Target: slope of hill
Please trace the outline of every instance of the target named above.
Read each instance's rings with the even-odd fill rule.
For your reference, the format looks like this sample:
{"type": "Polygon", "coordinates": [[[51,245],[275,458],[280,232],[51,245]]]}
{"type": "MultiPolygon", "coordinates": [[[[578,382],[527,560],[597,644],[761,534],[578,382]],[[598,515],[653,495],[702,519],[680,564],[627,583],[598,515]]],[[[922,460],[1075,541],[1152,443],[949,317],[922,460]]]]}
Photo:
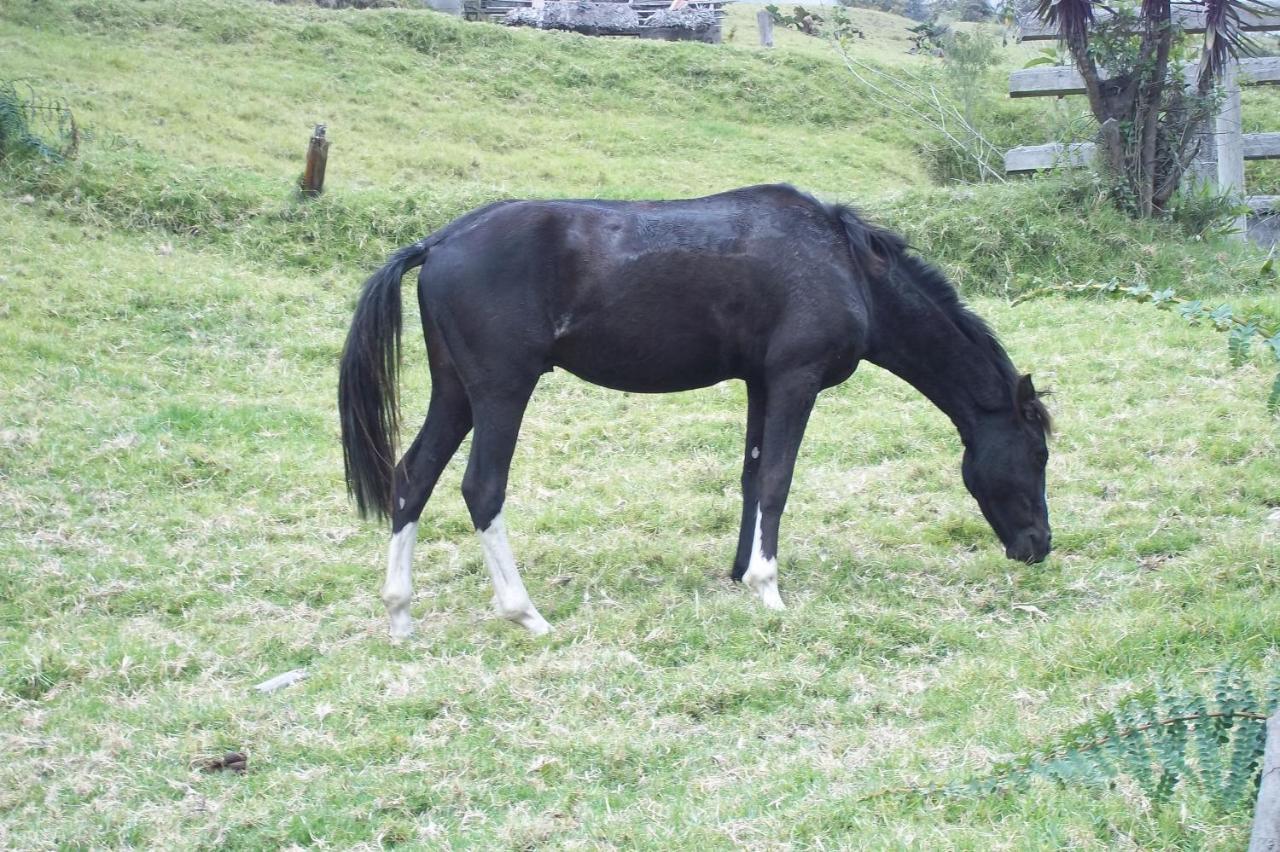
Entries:
{"type": "MultiPolygon", "coordinates": [[[[1124,779],[1103,790],[1041,785],[1028,794],[939,803],[866,795],[886,787],[980,774],[1163,678],[1196,688],[1228,660],[1254,670],[1276,667],[1280,617],[1277,431],[1262,406],[1266,366],[1259,353],[1232,370],[1220,335],[1141,304],[1050,298],[1012,307],[1005,296],[1043,283],[1114,277],[1229,297],[1239,307],[1280,317],[1259,256],[1160,224],[1132,224],[1099,204],[1087,183],[929,188],[914,126],[877,108],[816,42],[785,33],[772,54],[753,47],[744,26],[727,46],[649,44],[503,30],[411,11],[341,12],[224,0],[14,0],[0,5],[0,78],[22,77],[71,103],[86,130],[79,158],[65,165],[0,164],[0,781],[0,848],[873,848],[1241,848],[1248,806],[1222,807],[1192,784],[1157,802],[1124,779]],[[363,269],[473,204],[506,194],[672,196],[780,178],[866,204],[947,265],[1023,367],[1057,392],[1049,487],[1057,550],[1039,567],[1008,563],[961,483],[955,430],[910,388],[871,366],[818,402],[783,526],[783,617],[768,614],[726,578],[735,531],[744,393],[735,383],[667,397],[610,393],[559,373],[547,376],[528,410],[506,511],[529,591],[557,630],[539,641],[489,617],[487,580],[450,465],[422,521],[412,642],[390,644],[378,595],[385,530],[356,521],[343,495],[334,401],[335,365],[363,269]],[[326,196],[304,204],[292,192],[313,121],[328,121],[334,142],[326,196]],[[245,775],[200,771],[230,749],[249,754],[245,775]],[[296,667],[310,676],[269,696],[252,685],[296,667]]],[[[867,25],[866,58],[897,68],[930,64],[901,54],[892,17],[854,11],[867,25]]],[[[419,335],[406,333],[405,420],[420,417],[429,389],[419,335]]],[[[1009,113],[1035,124],[1036,104],[1009,113]]]]}
{"type": "MultiPolygon", "coordinates": [[[[499,197],[681,197],[758,182],[787,181],[834,198],[870,206],[895,222],[971,288],[1003,292],[1069,268],[1100,278],[1142,276],[1156,284],[1175,276],[1198,291],[1231,289],[1217,269],[1222,248],[1187,243],[1169,225],[1133,225],[1088,205],[1049,203],[1038,227],[1048,235],[1066,223],[1092,229],[1087,239],[1065,240],[1085,254],[1042,251],[1001,230],[1006,221],[985,222],[996,231],[975,250],[965,229],[951,230],[961,242],[937,241],[931,227],[916,228],[917,213],[973,208],[975,218],[1003,205],[1000,190],[950,192],[928,188],[922,148],[938,142],[927,128],[854,81],[824,42],[795,33],[781,34],[774,52],[754,45],[746,6],[729,17],[734,40],[722,47],[598,39],[466,23],[421,10],[337,11],[232,0],[196,4],[121,0],[24,1],[0,8],[0,78],[36,81],[41,94],[66,98],[87,132],[77,160],[65,168],[21,170],[11,177],[13,190],[61,200],[68,215],[134,228],[159,228],[227,246],[241,258],[322,268],[334,263],[367,265],[472,207],[499,197]],[[326,196],[318,202],[298,204],[293,189],[310,128],[326,122],[332,142],[326,196]],[[1162,245],[1153,265],[1147,246],[1162,245]]],[[[936,61],[905,54],[906,19],[867,10],[851,10],[869,36],[850,47],[861,60],[936,77],[936,61]]],[[[996,99],[998,130],[1013,141],[1041,141],[1062,118],[1039,104],[996,99]]],[[[1020,65],[1026,49],[1009,47],[1005,65],[1020,65]]]]}
{"type": "Polygon", "coordinates": [[[768,52],[529,32],[463,22],[424,11],[344,12],[253,3],[134,3],[127,0],[86,0],[75,3],[20,3],[6,11],[0,35],[0,75],[32,77],[75,103],[84,124],[115,145],[137,146],[177,163],[229,167],[283,180],[295,174],[311,123],[326,122],[334,142],[330,179],[334,188],[468,186],[479,195],[497,186],[513,194],[643,194],[660,185],[666,194],[694,194],[757,181],[763,163],[798,182],[849,195],[922,181],[920,165],[902,146],[910,131],[845,86],[835,62],[788,50],[768,52]]]}

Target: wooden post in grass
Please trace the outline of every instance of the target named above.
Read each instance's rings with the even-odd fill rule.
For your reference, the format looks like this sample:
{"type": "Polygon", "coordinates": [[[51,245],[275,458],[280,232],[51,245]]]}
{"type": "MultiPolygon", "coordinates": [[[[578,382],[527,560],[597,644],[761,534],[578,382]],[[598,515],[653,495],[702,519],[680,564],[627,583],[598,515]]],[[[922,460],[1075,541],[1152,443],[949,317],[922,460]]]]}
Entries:
{"type": "Polygon", "coordinates": [[[773,47],[773,22],[771,14],[767,11],[761,10],[757,12],[757,22],[761,45],[769,48],[773,47]]]}
{"type": "Polygon", "coordinates": [[[309,143],[304,172],[300,182],[300,192],[306,196],[318,196],[323,190],[329,143],[326,137],[326,126],[322,124],[317,124],[309,143]]]}
{"type": "MultiPolygon", "coordinates": [[[[1230,59],[1225,69],[1219,86],[1224,97],[1219,112],[1213,120],[1215,127],[1217,178],[1217,189],[1219,193],[1230,196],[1234,203],[1244,203],[1244,157],[1241,112],[1241,99],[1237,63],[1230,59]]],[[[1232,221],[1231,234],[1239,240],[1245,240],[1247,232],[1247,219],[1242,213],[1232,221]]]]}
{"type": "Polygon", "coordinates": [[[1266,737],[1264,755],[1252,829],[1248,852],[1280,852],[1280,709],[1276,709],[1266,723],[1266,737]]]}

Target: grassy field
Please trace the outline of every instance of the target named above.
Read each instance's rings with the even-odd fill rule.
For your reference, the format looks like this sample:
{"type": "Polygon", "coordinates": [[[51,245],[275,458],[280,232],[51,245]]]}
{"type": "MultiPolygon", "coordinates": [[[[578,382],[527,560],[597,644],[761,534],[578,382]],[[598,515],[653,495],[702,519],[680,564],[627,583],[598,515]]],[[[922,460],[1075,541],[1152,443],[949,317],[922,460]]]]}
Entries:
{"type": "MultiPolygon", "coordinates": [[[[909,125],[874,112],[809,43],[766,55],[737,37],[724,49],[522,34],[401,13],[337,13],[253,5],[85,0],[13,4],[0,11],[0,77],[34,77],[69,98],[91,133],[77,162],[61,169],[0,171],[0,801],[0,848],[347,848],[1240,849],[1247,834],[1247,808],[1224,812],[1193,786],[1158,805],[1125,781],[1105,790],[1037,786],[1031,794],[946,803],[863,797],[884,787],[964,778],[1032,748],[1161,678],[1194,687],[1224,662],[1267,671],[1280,664],[1280,431],[1262,407],[1270,375],[1261,356],[1232,370],[1223,336],[1138,303],[1048,298],[1010,307],[1007,294],[1048,281],[1146,277],[1280,318],[1280,297],[1256,254],[1209,242],[1187,243],[1172,226],[1133,226],[1038,186],[950,191],[927,189],[909,125]],[[678,195],[774,178],[859,197],[945,263],[1051,398],[1059,426],[1048,473],[1056,552],[1039,567],[1009,563],[959,480],[959,443],[945,418],[898,380],[870,367],[818,401],[782,530],[781,589],[791,609],[776,617],[727,579],[736,533],[744,393],[736,383],[669,397],[608,393],[557,372],[538,387],[516,456],[506,514],[529,591],[556,631],[538,640],[488,614],[489,584],[458,490],[461,464],[454,461],[424,516],[416,562],[415,638],[392,645],[378,596],[387,533],[355,519],[343,493],[334,401],[337,357],[360,279],[399,238],[424,232],[475,201],[504,194],[678,195]],[[331,193],[311,208],[287,197],[311,120],[335,127],[331,193]],[[231,749],[249,754],[245,775],[202,773],[198,764],[231,749]],[[296,667],[309,677],[269,696],[252,685],[296,667]]],[[[406,420],[421,416],[429,389],[419,336],[409,333],[406,360],[406,420]]]]}

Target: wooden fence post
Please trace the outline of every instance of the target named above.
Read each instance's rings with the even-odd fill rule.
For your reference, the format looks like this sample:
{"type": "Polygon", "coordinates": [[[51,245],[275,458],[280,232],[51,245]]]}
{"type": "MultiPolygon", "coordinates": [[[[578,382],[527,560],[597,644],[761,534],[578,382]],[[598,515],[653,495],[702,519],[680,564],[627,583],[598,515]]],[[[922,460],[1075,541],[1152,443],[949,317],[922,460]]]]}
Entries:
{"type": "Polygon", "coordinates": [[[1263,762],[1254,818],[1248,852],[1277,852],[1280,848],[1280,709],[1276,709],[1266,722],[1266,736],[1263,762]]]}
{"type": "Polygon", "coordinates": [[[771,14],[767,11],[761,10],[757,12],[757,23],[759,31],[760,42],[762,46],[771,48],[774,46],[773,37],[773,20],[771,14]]]}
{"type": "MultiPolygon", "coordinates": [[[[1244,203],[1244,158],[1241,116],[1241,99],[1237,63],[1234,59],[1227,62],[1220,84],[1223,96],[1221,108],[1214,120],[1217,155],[1217,191],[1221,194],[1229,194],[1235,202],[1244,203]]],[[[1245,239],[1247,230],[1247,218],[1242,215],[1234,220],[1232,229],[1233,237],[1241,240],[1245,239]]]]}
{"type": "Polygon", "coordinates": [[[318,196],[323,190],[329,142],[326,137],[326,126],[322,124],[317,124],[309,143],[304,172],[300,182],[300,192],[306,196],[318,196]]]}

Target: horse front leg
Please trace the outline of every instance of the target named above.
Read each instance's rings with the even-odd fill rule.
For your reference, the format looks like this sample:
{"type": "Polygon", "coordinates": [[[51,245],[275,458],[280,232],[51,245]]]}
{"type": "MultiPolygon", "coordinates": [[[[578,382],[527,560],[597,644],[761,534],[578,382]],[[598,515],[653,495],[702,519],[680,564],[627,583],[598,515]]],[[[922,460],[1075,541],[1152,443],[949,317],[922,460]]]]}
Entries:
{"type": "Polygon", "coordinates": [[[817,380],[807,375],[793,375],[768,383],[758,484],[756,517],[750,560],[743,579],[769,610],[786,609],[779,594],[777,559],[780,521],[787,499],[798,452],[818,388],[817,380]]]}
{"type": "Polygon", "coordinates": [[[741,581],[748,569],[754,542],[759,499],[758,494],[758,476],[763,442],[765,399],[762,387],[758,383],[747,382],[748,407],[745,446],[741,480],[742,494],[742,513],[738,544],[731,577],[734,582],[741,581]]]}

